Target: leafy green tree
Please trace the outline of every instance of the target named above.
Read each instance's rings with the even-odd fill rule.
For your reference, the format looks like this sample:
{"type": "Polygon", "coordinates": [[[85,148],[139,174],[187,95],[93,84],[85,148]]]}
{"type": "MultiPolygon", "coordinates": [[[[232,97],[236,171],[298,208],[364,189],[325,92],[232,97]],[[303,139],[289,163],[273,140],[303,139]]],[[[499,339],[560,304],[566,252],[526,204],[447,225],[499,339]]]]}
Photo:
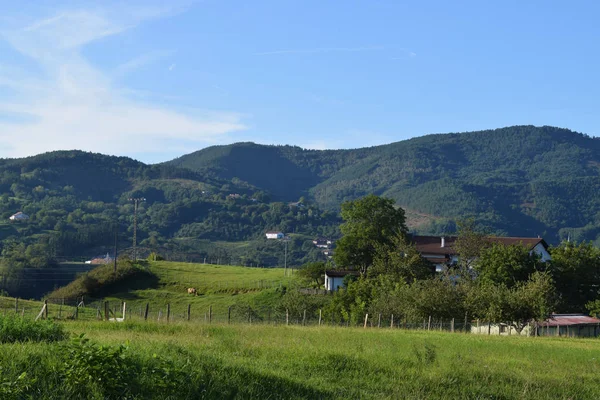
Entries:
{"type": "Polygon", "coordinates": [[[600,249],[595,247],[590,243],[585,243],[575,244],[571,242],[564,242],[559,246],[551,249],[551,270],[556,284],[557,290],[561,298],[557,309],[561,312],[581,312],[585,308],[587,303],[591,302],[597,299],[599,294],[600,276],[600,249]]]}
{"type": "Polygon", "coordinates": [[[413,244],[408,241],[405,235],[399,234],[394,237],[391,242],[391,246],[386,244],[382,245],[380,244],[376,245],[376,252],[373,265],[369,270],[369,276],[383,275],[392,282],[400,282],[411,283],[417,280],[424,279],[431,277],[435,274],[434,266],[424,259],[413,244]]]}
{"type": "Polygon", "coordinates": [[[334,256],[335,263],[339,266],[358,269],[363,275],[368,267],[372,265],[378,246],[392,246],[394,237],[400,234],[406,234],[407,230],[405,223],[405,214],[403,209],[394,207],[394,200],[381,197],[372,194],[359,199],[343,203],[341,209],[341,215],[344,221],[340,228],[343,235],[341,239],[337,241],[334,256]]]}
{"type": "Polygon", "coordinates": [[[477,285],[473,285],[467,296],[467,306],[474,317],[494,323],[503,323],[514,327],[519,335],[528,323],[545,320],[552,312],[556,304],[556,290],[551,275],[547,272],[538,272],[532,273],[527,281],[520,281],[510,288],[504,283],[497,284],[490,281],[482,281],[477,285]]]}
{"type": "Polygon", "coordinates": [[[538,270],[542,270],[545,266],[540,260],[538,255],[521,245],[511,245],[507,246],[493,242],[489,247],[485,248],[481,251],[480,257],[476,260],[473,266],[478,276],[478,280],[488,281],[497,284],[503,284],[508,287],[512,287],[518,282],[527,280],[530,274],[538,270]]]}
{"type": "Polygon", "coordinates": [[[321,287],[324,283],[324,276],[327,265],[325,262],[310,262],[305,264],[299,269],[298,274],[299,277],[306,279],[312,283],[317,287],[321,287]]]}
{"type": "Polygon", "coordinates": [[[454,249],[459,256],[459,260],[458,265],[461,276],[468,277],[473,276],[470,272],[483,250],[490,246],[490,243],[486,235],[478,229],[474,219],[468,219],[457,222],[458,230],[458,235],[454,245],[454,249]]]}

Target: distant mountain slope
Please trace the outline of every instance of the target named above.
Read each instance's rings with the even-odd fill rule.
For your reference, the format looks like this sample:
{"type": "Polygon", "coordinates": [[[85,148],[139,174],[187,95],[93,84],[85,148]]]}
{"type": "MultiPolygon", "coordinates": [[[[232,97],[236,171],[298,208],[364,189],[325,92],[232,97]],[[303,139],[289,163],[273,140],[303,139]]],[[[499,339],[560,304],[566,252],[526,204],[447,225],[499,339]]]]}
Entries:
{"type": "Polygon", "coordinates": [[[14,291],[38,278],[24,277],[27,271],[36,271],[52,265],[56,259],[87,259],[113,252],[116,234],[121,254],[132,246],[134,206],[130,198],[144,198],[137,210],[137,233],[138,255],[147,256],[151,250],[175,259],[218,260],[237,264],[271,266],[287,261],[290,266],[326,257],[309,241],[316,236],[336,237],[340,220],[335,213],[321,211],[314,203],[289,204],[282,202],[271,202],[268,194],[243,181],[223,178],[169,165],[149,165],[124,157],[116,157],[78,151],[58,151],[20,159],[0,159],[0,290],[14,291]],[[265,243],[264,231],[275,229],[295,235],[285,248],[280,242],[265,243]],[[9,217],[20,210],[29,216],[27,220],[11,222],[9,217]],[[245,251],[233,251],[226,242],[243,242],[245,251]]]}
{"type": "Polygon", "coordinates": [[[322,207],[336,210],[343,201],[374,193],[392,197],[400,204],[414,211],[447,218],[474,216],[497,232],[515,235],[547,235],[552,242],[568,235],[582,239],[596,239],[600,231],[600,200],[597,195],[600,188],[600,140],[565,129],[551,127],[515,126],[501,129],[473,132],[429,135],[387,145],[353,150],[316,151],[289,146],[267,146],[245,143],[212,147],[179,158],[167,164],[188,168],[222,179],[236,178],[268,191],[278,198],[291,201],[302,195],[311,197],[322,207]]]}

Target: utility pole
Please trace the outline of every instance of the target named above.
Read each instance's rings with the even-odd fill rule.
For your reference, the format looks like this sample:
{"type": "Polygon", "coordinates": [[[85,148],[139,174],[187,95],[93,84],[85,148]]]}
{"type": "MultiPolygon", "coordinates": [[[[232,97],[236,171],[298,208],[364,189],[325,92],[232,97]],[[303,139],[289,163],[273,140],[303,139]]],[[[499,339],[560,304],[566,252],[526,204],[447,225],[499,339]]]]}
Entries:
{"type": "Polygon", "coordinates": [[[138,203],[147,200],[144,198],[130,198],[127,200],[135,202],[134,203],[134,221],[133,242],[133,259],[135,263],[137,260],[137,251],[136,247],[137,243],[137,215],[138,203]]]}
{"type": "Polygon", "coordinates": [[[285,236],[281,239],[284,243],[284,276],[287,276],[287,250],[289,238],[285,236]]]}
{"type": "Polygon", "coordinates": [[[115,227],[115,231],[114,248],[114,271],[115,277],[117,274],[117,256],[118,256],[117,252],[118,234],[118,223],[115,227]]]}

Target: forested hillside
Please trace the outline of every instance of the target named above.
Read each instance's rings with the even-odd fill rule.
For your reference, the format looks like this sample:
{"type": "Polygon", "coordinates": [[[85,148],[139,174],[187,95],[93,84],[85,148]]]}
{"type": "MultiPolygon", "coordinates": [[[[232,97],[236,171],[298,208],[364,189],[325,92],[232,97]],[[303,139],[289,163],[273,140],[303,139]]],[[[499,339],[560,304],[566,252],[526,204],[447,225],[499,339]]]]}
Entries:
{"type": "Polygon", "coordinates": [[[438,234],[454,232],[457,218],[473,217],[492,233],[517,236],[542,236],[551,244],[563,239],[600,241],[600,140],[564,129],[549,127],[518,126],[488,131],[431,135],[377,147],[352,150],[316,151],[290,146],[267,146],[248,143],[211,147],[160,165],[147,165],[128,158],[73,151],[52,152],[28,158],[0,160],[0,243],[3,259],[2,280],[31,279],[14,271],[35,271],[63,259],[88,259],[112,251],[116,233],[121,253],[129,251],[133,234],[133,205],[129,198],[145,198],[138,210],[138,243],[144,256],[153,251],[172,259],[269,266],[284,265],[286,249],[282,242],[265,240],[264,232],[278,229],[292,236],[287,248],[287,260],[290,266],[326,258],[312,243],[315,237],[339,238],[339,207],[342,202],[372,193],[392,198],[407,211],[407,225],[413,232],[438,234]],[[9,217],[20,210],[31,217],[26,221],[9,222],[9,217]]]}
{"type": "Polygon", "coordinates": [[[138,208],[138,236],[139,255],[146,257],[151,250],[169,259],[232,263],[237,265],[272,266],[284,264],[285,248],[281,242],[267,242],[263,233],[268,230],[281,230],[293,236],[288,245],[288,262],[292,265],[326,258],[310,241],[316,236],[336,237],[339,221],[336,213],[323,211],[303,198],[299,205],[271,201],[268,193],[240,181],[215,178],[193,171],[165,165],[146,165],[128,158],[72,151],[60,151],[23,159],[0,160],[0,244],[3,258],[0,273],[0,289],[13,292],[24,286],[44,286],[47,292],[53,286],[38,283],[51,278],[43,271],[62,260],[86,260],[113,252],[115,236],[121,253],[131,254],[134,206],[130,198],[145,198],[138,208]],[[9,217],[20,211],[30,216],[26,221],[9,221],[9,217]]]}
{"type": "Polygon", "coordinates": [[[550,127],[516,126],[488,131],[431,135],[366,149],[321,151],[289,146],[264,146],[248,143],[212,147],[172,160],[168,165],[189,168],[215,178],[243,181],[271,192],[274,198],[285,200],[306,196],[325,209],[338,210],[341,202],[373,193],[390,197],[409,210],[426,216],[426,224],[418,227],[419,232],[440,233],[453,229],[452,219],[472,216],[496,234],[531,236],[543,235],[552,244],[569,237],[576,240],[599,240],[600,231],[600,156],[600,140],[565,129],[550,127]]]}

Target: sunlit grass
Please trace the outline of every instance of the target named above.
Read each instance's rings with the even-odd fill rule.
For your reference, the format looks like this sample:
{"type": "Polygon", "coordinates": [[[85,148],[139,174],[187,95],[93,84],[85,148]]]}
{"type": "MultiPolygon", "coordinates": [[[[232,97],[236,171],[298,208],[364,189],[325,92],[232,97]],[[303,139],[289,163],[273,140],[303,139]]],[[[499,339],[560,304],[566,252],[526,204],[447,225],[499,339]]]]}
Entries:
{"type": "MultiPolygon", "coordinates": [[[[205,398],[378,398],[461,399],[465,398],[540,399],[592,399],[600,397],[600,341],[595,339],[504,337],[403,330],[350,328],[182,323],[131,322],[120,324],[104,322],[67,322],[64,327],[73,334],[85,333],[87,337],[102,344],[116,346],[125,342],[141,363],[150,362],[154,353],[186,369],[191,388],[202,381],[205,398]]],[[[2,363],[10,356],[19,361],[32,354],[52,361],[57,356],[34,344],[17,349],[0,345],[2,363]]],[[[200,392],[189,392],[186,397],[180,392],[178,398],[201,398],[200,392]]]]}

